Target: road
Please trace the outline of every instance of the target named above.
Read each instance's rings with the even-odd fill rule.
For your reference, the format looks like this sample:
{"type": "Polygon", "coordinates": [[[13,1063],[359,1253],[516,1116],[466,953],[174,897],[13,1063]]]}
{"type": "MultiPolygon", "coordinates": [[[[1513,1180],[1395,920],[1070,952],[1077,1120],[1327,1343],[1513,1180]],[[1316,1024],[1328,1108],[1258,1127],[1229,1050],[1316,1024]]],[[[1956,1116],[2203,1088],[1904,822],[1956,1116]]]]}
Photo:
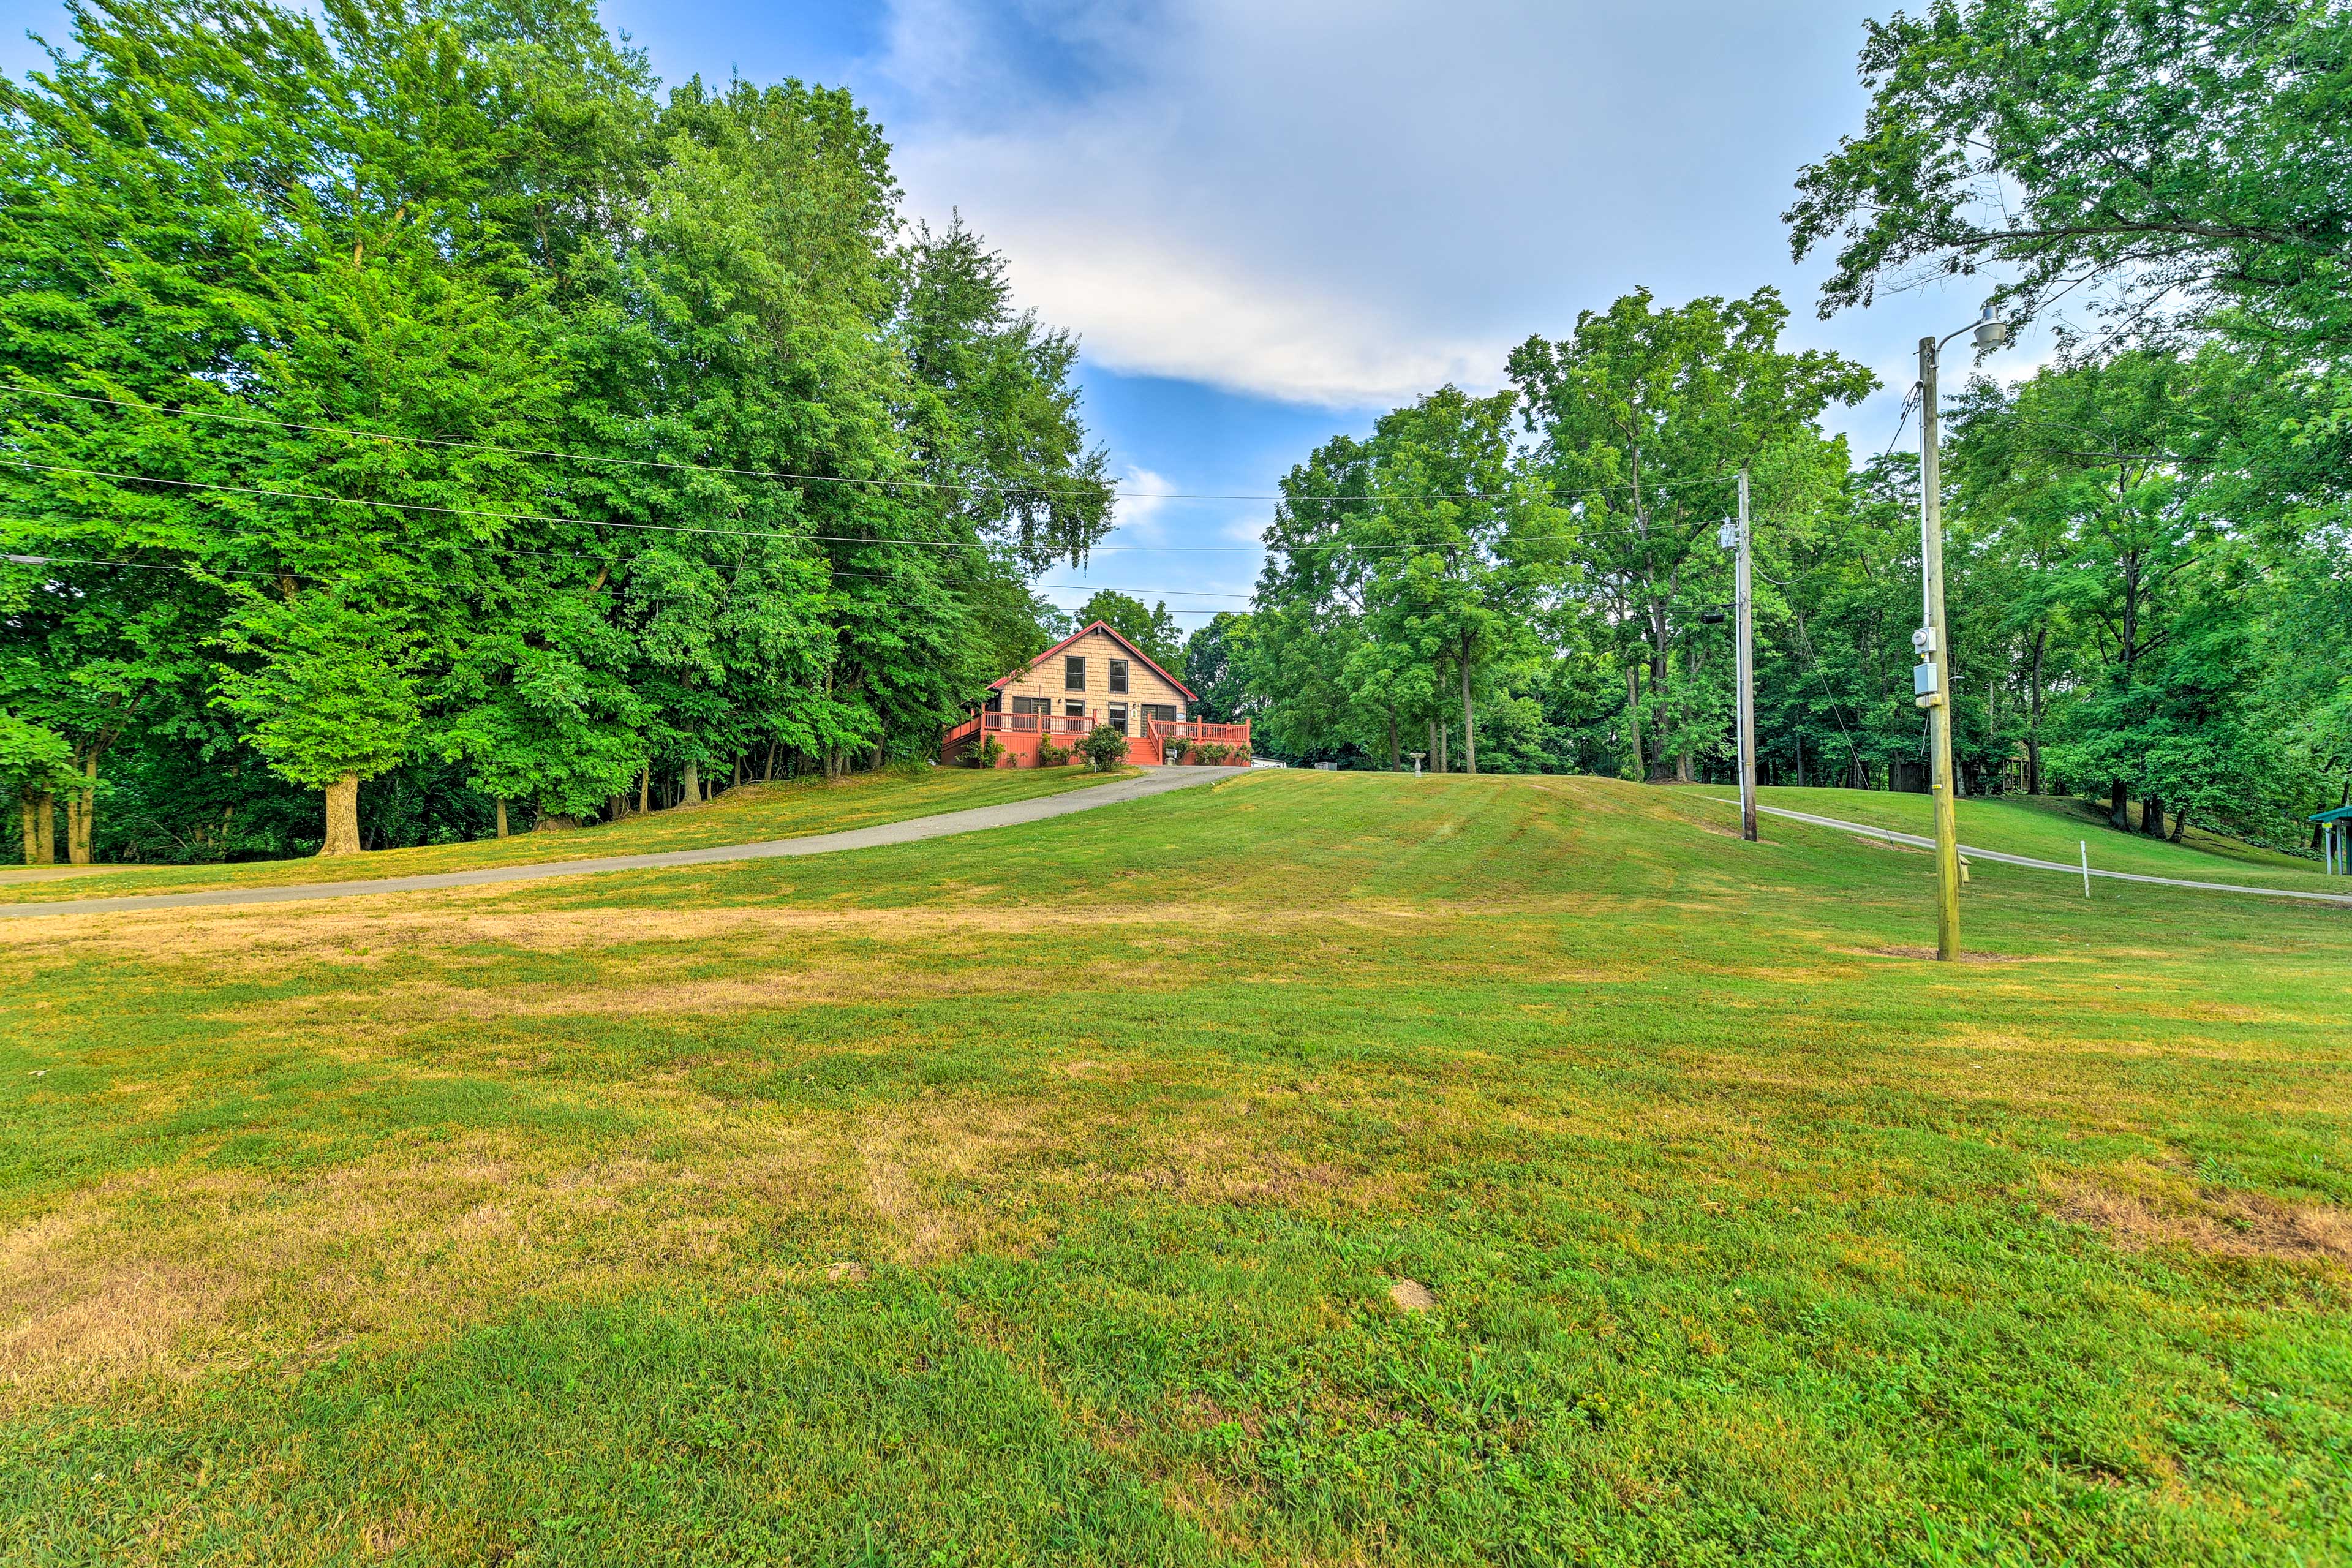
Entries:
{"type": "Polygon", "coordinates": [[[585,875],[803,856],[887,846],[1031,823],[1240,776],[1242,770],[1211,767],[1169,767],[1144,769],[1137,776],[1055,795],[841,831],[730,846],[506,866],[434,874],[169,894],[140,895],[0,905],[0,920],[294,901],[471,887],[585,875]]]}

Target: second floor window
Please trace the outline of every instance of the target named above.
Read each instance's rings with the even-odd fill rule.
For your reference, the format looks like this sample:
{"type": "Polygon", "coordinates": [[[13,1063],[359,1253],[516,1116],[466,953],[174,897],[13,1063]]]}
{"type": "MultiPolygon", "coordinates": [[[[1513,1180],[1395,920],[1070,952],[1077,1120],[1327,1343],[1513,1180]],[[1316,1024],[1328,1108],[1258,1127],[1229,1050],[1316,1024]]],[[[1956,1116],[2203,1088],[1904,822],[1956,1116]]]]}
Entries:
{"type": "Polygon", "coordinates": [[[1122,658],[1113,658],[1108,661],[1109,690],[1114,693],[1126,693],[1129,689],[1129,660],[1122,658]]]}
{"type": "Polygon", "coordinates": [[[1084,690],[1086,687],[1086,660],[1084,657],[1065,656],[1065,689],[1075,690],[1084,690]]]}

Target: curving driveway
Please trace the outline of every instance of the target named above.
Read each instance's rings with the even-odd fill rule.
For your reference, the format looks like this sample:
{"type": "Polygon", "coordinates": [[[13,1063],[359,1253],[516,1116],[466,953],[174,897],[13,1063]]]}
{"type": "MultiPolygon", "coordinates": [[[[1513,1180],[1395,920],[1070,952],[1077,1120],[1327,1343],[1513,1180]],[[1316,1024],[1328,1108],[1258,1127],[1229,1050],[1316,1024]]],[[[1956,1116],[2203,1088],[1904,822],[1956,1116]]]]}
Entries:
{"type": "MultiPolygon", "coordinates": [[[[2090,878],[2174,888],[2290,899],[2352,907],[2352,895],[2288,888],[2270,888],[2188,879],[2090,868],[2087,874],[2090,878]]],[[[1909,846],[1933,849],[1937,844],[1933,838],[1789,809],[1759,805],[1759,813],[1909,846]]],[[[2080,877],[2085,874],[2082,867],[1960,845],[1958,852],[1969,858],[2080,877]]],[[[1737,807],[1738,799],[1723,802],[1737,807]]],[[[1720,801],[1722,796],[1701,796],[1720,801]]]]}
{"type": "Polygon", "coordinates": [[[488,885],[602,873],[803,856],[887,846],[1030,823],[1239,776],[1241,770],[1214,767],[1146,768],[1138,776],[1070,792],[840,831],[740,845],[496,867],[445,873],[168,894],[141,895],[0,905],[0,919],[135,911],[203,906],[246,905],[488,885]]]}

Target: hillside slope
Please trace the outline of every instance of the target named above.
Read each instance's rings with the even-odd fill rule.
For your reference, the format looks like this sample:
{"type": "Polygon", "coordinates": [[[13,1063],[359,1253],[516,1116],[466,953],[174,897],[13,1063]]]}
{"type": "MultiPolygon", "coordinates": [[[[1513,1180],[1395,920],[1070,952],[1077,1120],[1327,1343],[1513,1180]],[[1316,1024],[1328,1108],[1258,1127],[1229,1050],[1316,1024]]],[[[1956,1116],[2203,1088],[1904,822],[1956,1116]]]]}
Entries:
{"type": "Polygon", "coordinates": [[[1925,856],[1790,823],[1748,846],[1714,802],[1612,781],[1262,773],[1014,830],[826,858],[352,901],[0,926],[0,1556],[16,1559],[1080,1563],[2294,1563],[2352,1553],[2352,912],[2123,886],[2088,905],[2059,878],[1991,866],[1969,889],[1969,964],[1908,957],[1933,935],[1925,856]]]}

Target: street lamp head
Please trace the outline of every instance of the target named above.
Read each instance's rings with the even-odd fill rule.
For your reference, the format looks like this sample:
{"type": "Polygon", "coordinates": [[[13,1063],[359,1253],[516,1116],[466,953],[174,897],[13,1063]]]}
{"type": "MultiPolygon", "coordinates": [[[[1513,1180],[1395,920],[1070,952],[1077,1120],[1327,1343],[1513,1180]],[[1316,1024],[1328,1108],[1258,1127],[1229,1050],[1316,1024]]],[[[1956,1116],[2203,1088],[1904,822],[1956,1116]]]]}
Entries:
{"type": "Polygon", "coordinates": [[[1995,305],[1988,304],[1974,329],[1974,343],[1980,352],[1997,350],[2008,344],[2011,327],[1995,305]]]}

